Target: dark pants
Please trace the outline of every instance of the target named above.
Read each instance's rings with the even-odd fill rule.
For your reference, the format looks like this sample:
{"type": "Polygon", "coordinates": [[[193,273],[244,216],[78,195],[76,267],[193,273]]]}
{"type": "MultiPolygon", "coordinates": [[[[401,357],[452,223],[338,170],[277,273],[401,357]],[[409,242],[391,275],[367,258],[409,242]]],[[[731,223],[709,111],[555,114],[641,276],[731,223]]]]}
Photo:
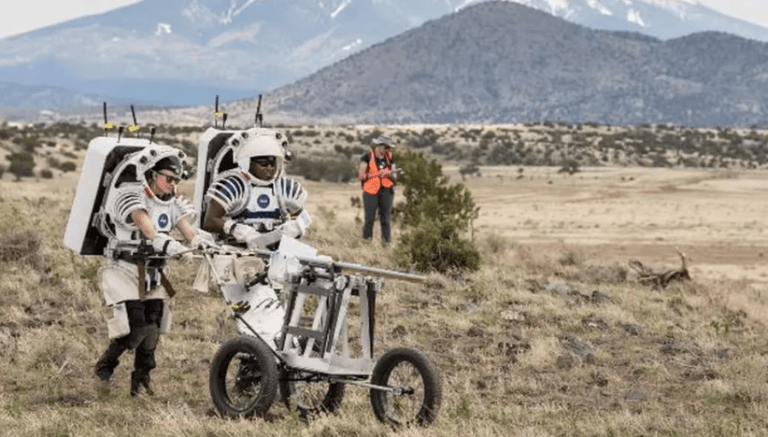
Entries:
{"type": "Polygon", "coordinates": [[[394,194],[394,189],[389,189],[381,188],[376,196],[363,191],[363,203],[365,215],[363,230],[363,239],[371,239],[373,235],[373,228],[377,210],[378,211],[381,227],[381,233],[382,243],[386,245],[390,243],[391,229],[391,216],[394,194]]]}
{"type": "Polygon", "coordinates": [[[159,335],[159,330],[163,308],[163,301],[159,299],[153,299],[144,301],[133,300],[125,302],[128,315],[129,324],[131,332],[126,336],[113,340],[96,365],[96,373],[102,380],[108,380],[119,363],[119,358],[127,349],[135,349],[134,364],[134,370],[143,375],[148,375],[150,371],[156,367],[155,356],[155,351],[159,335]]]}

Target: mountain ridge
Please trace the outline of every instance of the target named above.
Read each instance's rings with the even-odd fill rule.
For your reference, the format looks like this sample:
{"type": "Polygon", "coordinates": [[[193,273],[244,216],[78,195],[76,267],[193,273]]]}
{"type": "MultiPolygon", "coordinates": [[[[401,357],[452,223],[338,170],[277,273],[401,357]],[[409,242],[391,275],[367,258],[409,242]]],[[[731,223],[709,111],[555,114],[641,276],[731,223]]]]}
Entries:
{"type": "Polygon", "coordinates": [[[449,123],[462,122],[511,123],[542,120],[615,124],[662,123],[702,126],[768,124],[761,108],[768,94],[768,44],[717,32],[705,32],[667,41],[589,29],[515,3],[486,1],[384,41],[267,95],[273,110],[362,123],[449,123]],[[396,65],[398,70],[370,65],[396,65]]]}
{"type": "MultiPolygon", "coordinates": [[[[210,88],[218,88],[223,96],[233,99],[251,97],[294,82],[350,55],[429,21],[486,1],[444,0],[325,0],[321,2],[310,0],[227,0],[146,0],[104,14],[89,16],[8,38],[0,39],[0,82],[59,87],[86,94],[112,95],[174,106],[197,105],[209,100],[210,88]]],[[[685,34],[704,29],[732,30],[736,33],[753,32],[754,37],[768,42],[768,29],[725,17],[694,2],[682,1],[672,6],[650,0],[602,0],[597,8],[592,0],[572,0],[557,2],[564,7],[553,9],[546,0],[515,0],[595,28],[651,34],[664,31],[685,34]]]]}

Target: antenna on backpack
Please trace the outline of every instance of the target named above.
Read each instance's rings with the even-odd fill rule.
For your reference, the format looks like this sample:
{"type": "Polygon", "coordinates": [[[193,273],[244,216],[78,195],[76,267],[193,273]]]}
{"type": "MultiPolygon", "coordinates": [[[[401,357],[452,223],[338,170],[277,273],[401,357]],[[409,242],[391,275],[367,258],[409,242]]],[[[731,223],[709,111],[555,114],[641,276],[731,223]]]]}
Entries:
{"type": "Polygon", "coordinates": [[[139,127],[137,123],[136,112],[135,114],[134,105],[132,104],[130,105],[133,121],[133,125],[128,126],[129,133],[130,132],[136,132],[136,137],[138,138],[139,137],[138,130],[139,132],[139,127]]]}
{"type": "Polygon", "coordinates": [[[152,143],[154,136],[156,132],[156,127],[152,126],[150,130],[150,134],[149,143],[152,143]]]}
{"type": "Polygon", "coordinates": [[[222,117],[226,115],[224,113],[219,111],[219,95],[216,95],[215,100],[214,124],[214,127],[218,128],[218,117],[222,117]]]}
{"type": "Polygon", "coordinates": [[[223,113],[222,118],[222,129],[225,129],[225,125],[228,117],[228,115],[227,113],[223,113]]]}
{"type": "Polygon", "coordinates": [[[255,124],[259,127],[263,127],[263,114],[261,114],[261,108],[262,96],[263,95],[259,94],[257,107],[255,115],[255,124]]]}
{"type": "Polygon", "coordinates": [[[108,122],[107,109],[107,103],[103,101],[103,108],[104,126],[103,124],[104,135],[108,137],[107,132],[114,127],[113,124],[108,122]]]}
{"type": "Polygon", "coordinates": [[[118,129],[118,137],[117,139],[118,143],[119,143],[124,130],[124,128],[123,126],[119,126],[118,129]]]}

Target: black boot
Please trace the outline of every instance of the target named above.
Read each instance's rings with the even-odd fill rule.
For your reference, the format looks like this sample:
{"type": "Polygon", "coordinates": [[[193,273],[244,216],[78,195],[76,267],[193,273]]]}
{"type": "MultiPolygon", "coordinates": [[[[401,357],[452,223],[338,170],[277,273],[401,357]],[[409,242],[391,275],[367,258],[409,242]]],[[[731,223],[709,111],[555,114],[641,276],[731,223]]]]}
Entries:
{"type": "Polygon", "coordinates": [[[142,386],[151,397],[154,393],[150,386],[150,371],[156,367],[155,355],[155,351],[157,343],[157,338],[159,334],[155,333],[155,335],[150,337],[145,338],[135,351],[134,370],[131,375],[131,388],[130,392],[131,396],[135,396],[142,386]]]}
{"type": "Polygon", "coordinates": [[[105,352],[104,352],[95,365],[95,373],[98,378],[103,381],[109,381],[115,369],[119,363],[119,358],[124,351],[128,349],[124,337],[112,341],[105,352]]]}
{"type": "Polygon", "coordinates": [[[131,375],[130,395],[135,397],[143,386],[149,396],[155,394],[150,385],[150,371],[156,367],[155,356],[155,351],[159,337],[159,328],[163,307],[163,300],[155,299],[138,303],[133,302],[129,308],[129,320],[132,320],[131,329],[132,342],[128,345],[135,349],[134,364],[134,370],[131,375]]]}
{"type": "Polygon", "coordinates": [[[154,392],[150,386],[150,378],[149,371],[141,369],[142,370],[134,370],[131,374],[131,379],[130,394],[133,398],[138,394],[139,390],[143,387],[150,396],[154,395],[154,392]]]}

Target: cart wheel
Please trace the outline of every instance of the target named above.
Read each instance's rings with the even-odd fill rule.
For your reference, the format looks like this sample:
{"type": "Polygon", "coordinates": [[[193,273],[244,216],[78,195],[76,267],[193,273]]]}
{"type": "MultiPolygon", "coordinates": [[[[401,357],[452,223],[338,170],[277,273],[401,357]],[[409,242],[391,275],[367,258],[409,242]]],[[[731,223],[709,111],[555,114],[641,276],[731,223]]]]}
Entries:
{"type": "Polygon", "coordinates": [[[227,416],[242,416],[263,415],[268,411],[277,393],[278,370],[275,358],[268,346],[259,339],[251,336],[240,336],[223,344],[213,359],[210,371],[210,390],[213,403],[220,414],[227,416]]]}
{"type": "Polygon", "coordinates": [[[371,384],[389,388],[394,390],[372,388],[370,392],[371,405],[378,420],[397,426],[404,426],[412,424],[427,425],[434,421],[440,406],[442,394],[440,380],[436,369],[422,352],[414,349],[401,348],[389,351],[379,359],[374,368],[371,377],[371,384]]]}
{"type": "Polygon", "coordinates": [[[345,392],[345,384],[337,382],[331,382],[314,377],[312,373],[292,370],[284,370],[280,379],[280,390],[286,407],[292,410],[297,410],[300,416],[305,419],[310,419],[322,413],[334,413],[341,405],[345,392]]]}

